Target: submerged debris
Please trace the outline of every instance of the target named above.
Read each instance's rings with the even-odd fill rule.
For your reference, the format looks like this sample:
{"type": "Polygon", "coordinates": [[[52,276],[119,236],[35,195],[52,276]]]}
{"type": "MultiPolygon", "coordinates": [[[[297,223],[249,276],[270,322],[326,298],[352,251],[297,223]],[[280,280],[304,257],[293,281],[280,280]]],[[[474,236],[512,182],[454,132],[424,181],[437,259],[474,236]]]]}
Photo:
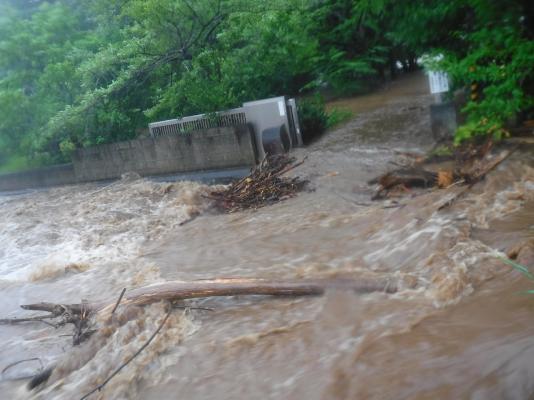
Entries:
{"type": "MultiPolygon", "coordinates": [[[[478,182],[490,171],[507,158],[514,150],[504,153],[488,164],[488,157],[494,143],[490,141],[482,145],[471,144],[467,147],[442,149],[442,154],[437,153],[424,157],[390,149],[384,149],[406,157],[411,161],[404,165],[394,164],[402,168],[385,173],[374,179],[370,180],[368,184],[379,184],[380,186],[371,198],[376,201],[385,190],[387,197],[402,197],[402,190],[414,195],[407,187],[416,187],[447,188],[459,185],[467,185],[467,190],[471,189],[478,182]],[[441,169],[438,173],[425,170],[425,164],[445,162],[451,163],[448,169],[441,169]]],[[[464,190],[443,204],[438,211],[450,205],[466,191],[464,190]]]]}
{"type": "Polygon", "coordinates": [[[470,189],[484,177],[484,176],[512,154],[516,149],[507,152],[502,155],[496,159],[491,163],[485,167],[482,171],[479,170],[475,171],[475,176],[474,174],[471,184],[467,188],[460,192],[452,198],[439,207],[438,210],[439,211],[447,207],[453,203],[458,198],[465,194],[466,191],[470,189]]]}
{"type": "Polygon", "coordinates": [[[308,180],[300,180],[300,176],[292,177],[282,177],[283,174],[302,164],[306,158],[294,165],[295,158],[287,155],[281,156],[273,156],[266,158],[246,177],[237,182],[233,182],[227,190],[223,192],[210,192],[206,197],[215,201],[212,207],[220,211],[229,213],[244,210],[255,210],[270,204],[285,200],[296,195],[299,192],[308,184],[308,180]]]}
{"type": "Polygon", "coordinates": [[[437,183],[437,174],[420,169],[410,168],[406,168],[386,173],[368,182],[370,184],[379,183],[380,187],[371,198],[373,200],[377,199],[384,190],[388,191],[397,186],[402,184],[402,187],[409,186],[421,186],[425,187],[435,186],[437,183]]]}

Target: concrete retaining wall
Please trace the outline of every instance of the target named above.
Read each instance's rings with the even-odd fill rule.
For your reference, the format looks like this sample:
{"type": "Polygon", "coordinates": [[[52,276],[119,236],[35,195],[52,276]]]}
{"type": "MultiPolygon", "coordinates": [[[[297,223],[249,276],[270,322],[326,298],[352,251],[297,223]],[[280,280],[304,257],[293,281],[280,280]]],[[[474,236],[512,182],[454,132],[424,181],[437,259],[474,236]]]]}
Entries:
{"type": "Polygon", "coordinates": [[[452,138],[454,132],[458,127],[458,112],[457,107],[454,101],[447,101],[430,105],[431,127],[434,140],[439,142],[449,140],[452,138]]]}
{"type": "Polygon", "coordinates": [[[129,172],[135,172],[142,176],[151,176],[216,170],[246,168],[254,166],[257,161],[253,130],[249,123],[234,125],[143,139],[134,140],[79,149],[72,151],[73,164],[52,167],[0,175],[0,191],[16,190],[35,187],[56,186],[79,183],[120,179],[122,174],[129,172]]]}
{"type": "Polygon", "coordinates": [[[18,190],[30,188],[53,186],[59,186],[72,184],[76,184],[77,182],[73,164],[67,164],[56,166],[4,174],[0,174],[0,191],[5,191],[18,190]]]}
{"type": "Polygon", "coordinates": [[[72,156],[76,175],[79,182],[83,182],[119,179],[123,173],[135,172],[142,176],[169,174],[244,167],[249,167],[256,164],[256,158],[253,131],[248,123],[156,137],[109,144],[74,150],[72,156]]]}

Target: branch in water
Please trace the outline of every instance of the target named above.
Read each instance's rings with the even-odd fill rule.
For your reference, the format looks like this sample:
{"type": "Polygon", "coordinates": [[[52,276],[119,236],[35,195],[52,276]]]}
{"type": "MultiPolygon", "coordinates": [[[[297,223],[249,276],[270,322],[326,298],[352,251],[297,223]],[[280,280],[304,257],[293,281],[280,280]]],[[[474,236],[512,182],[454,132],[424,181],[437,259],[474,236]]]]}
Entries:
{"type": "Polygon", "coordinates": [[[123,296],[126,291],[126,288],[124,288],[120,295],[118,300],[114,308],[111,313],[111,314],[115,314],[114,313],[119,305],[123,296]]]}
{"type": "MultiPolygon", "coordinates": [[[[7,323],[7,324],[23,322],[45,322],[44,319],[51,319],[57,317],[53,315],[43,315],[41,316],[32,317],[26,318],[22,318],[4,319],[0,319],[0,323],[7,323]]],[[[47,311],[49,310],[44,310],[47,311]]]]}
{"type": "MultiPolygon", "coordinates": [[[[221,279],[188,281],[173,281],[156,284],[129,291],[123,298],[121,302],[122,305],[147,305],[163,300],[178,300],[203,297],[220,296],[250,295],[306,296],[311,295],[322,295],[328,289],[351,290],[360,293],[381,292],[394,293],[397,289],[396,282],[361,279],[329,280],[271,280],[244,278],[221,279]]],[[[41,303],[26,305],[21,305],[22,309],[48,311],[56,314],[62,308],[79,315],[84,311],[91,311],[100,313],[110,309],[116,304],[116,299],[109,299],[103,301],[79,304],[61,305],[50,303],[41,303]]]]}

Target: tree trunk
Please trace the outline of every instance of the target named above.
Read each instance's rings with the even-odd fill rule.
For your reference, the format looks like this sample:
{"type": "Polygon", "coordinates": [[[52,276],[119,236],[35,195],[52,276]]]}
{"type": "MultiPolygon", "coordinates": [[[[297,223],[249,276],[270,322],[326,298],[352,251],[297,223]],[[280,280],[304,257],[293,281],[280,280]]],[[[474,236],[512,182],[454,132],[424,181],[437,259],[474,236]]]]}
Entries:
{"type": "Polygon", "coordinates": [[[394,56],[392,51],[389,52],[388,60],[389,68],[390,68],[391,80],[395,80],[397,77],[397,68],[396,64],[397,62],[395,57],[394,56]]]}
{"type": "Polygon", "coordinates": [[[411,72],[416,71],[418,67],[417,60],[414,58],[409,58],[408,62],[409,66],[410,73],[411,72]]]}
{"type": "Polygon", "coordinates": [[[385,79],[385,69],[384,64],[380,63],[377,63],[375,69],[376,67],[378,77],[380,81],[384,81],[385,79]]]}
{"type": "MultiPolygon", "coordinates": [[[[361,293],[380,291],[390,293],[397,292],[397,283],[393,282],[363,279],[328,280],[272,280],[241,278],[231,278],[229,279],[222,279],[187,281],[174,281],[155,284],[126,292],[120,303],[121,306],[128,305],[145,305],[162,300],[177,300],[202,297],[244,295],[275,295],[288,296],[321,295],[328,289],[352,290],[361,293]]],[[[80,314],[87,310],[99,313],[112,309],[117,302],[118,296],[104,301],[79,304],[64,305],[49,303],[40,303],[20,306],[25,310],[37,310],[50,312],[54,315],[60,315],[67,310],[71,313],[80,314]]]]}
{"type": "Polygon", "coordinates": [[[402,60],[398,60],[401,62],[403,70],[404,73],[409,72],[409,69],[407,61],[403,59],[400,59],[402,60]]]}

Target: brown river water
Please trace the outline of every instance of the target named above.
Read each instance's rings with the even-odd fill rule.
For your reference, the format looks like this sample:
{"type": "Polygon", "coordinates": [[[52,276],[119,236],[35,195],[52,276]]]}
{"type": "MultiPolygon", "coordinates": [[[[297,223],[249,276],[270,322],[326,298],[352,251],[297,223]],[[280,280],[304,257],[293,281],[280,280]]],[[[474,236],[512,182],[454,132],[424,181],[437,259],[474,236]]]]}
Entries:
{"type": "MultiPolygon", "coordinates": [[[[398,280],[400,289],[396,294],[330,291],[321,297],[296,297],[240,296],[189,300],[183,303],[216,308],[217,312],[176,310],[152,343],[91,399],[361,399],[532,399],[534,394],[534,297],[516,293],[534,288],[530,280],[494,255],[518,254],[517,263],[534,268],[534,165],[529,146],[524,146],[451,207],[437,213],[437,208],[462,188],[456,187],[398,200],[402,207],[383,209],[391,200],[372,202],[367,180],[393,168],[387,161],[402,162],[403,157],[378,148],[389,147],[422,154],[431,148],[429,105],[434,101],[425,76],[421,73],[404,76],[371,95],[335,101],[328,106],[354,110],[354,117],[295,154],[298,158],[309,155],[304,164],[291,172],[311,180],[311,190],[284,202],[252,212],[227,215],[206,214],[182,226],[178,225],[209,204],[200,196],[208,186],[192,182],[158,183],[130,176],[109,186],[81,185],[0,197],[0,318],[37,315],[20,309],[18,305],[44,301],[64,304],[115,297],[123,290],[169,280],[237,277],[286,278],[366,277],[398,280]],[[338,176],[322,176],[337,171],[338,176]]],[[[99,332],[87,343],[72,349],[69,326],[57,329],[35,322],[0,326],[0,371],[18,361],[38,357],[44,365],[58,365],[46,386],[28,393],[26,377],[39,371],[39,361],[28,361],[5,369],[0,380],[1,399],[80,399],[144,344],[166,314],[162,303],[143,308],[119,307],[115,315],[98,317],[99,332]]]]}

